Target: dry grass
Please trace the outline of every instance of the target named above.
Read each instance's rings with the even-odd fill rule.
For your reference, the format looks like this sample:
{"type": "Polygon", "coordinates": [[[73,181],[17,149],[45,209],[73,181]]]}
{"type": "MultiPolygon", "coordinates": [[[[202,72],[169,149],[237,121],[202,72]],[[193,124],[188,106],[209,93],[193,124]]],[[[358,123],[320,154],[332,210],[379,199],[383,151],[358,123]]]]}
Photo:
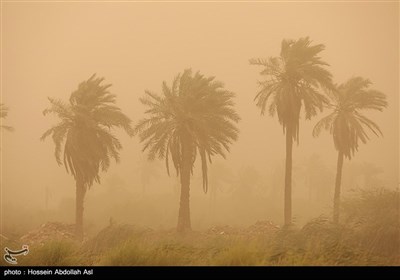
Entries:
{"type": "Polygon", "coordinates": [[[19,257],[19,265],[43,265],[48,266],[67,265],[153,266],[273,266],[290,265],[297,266],[376,265],[400,265],[399,249],[400,235],[398,204],[399,195],[397,191],[377,190],[361,192],[358,196],[343,203],[342,225],[335,225],[323,217],[311,221],[301,229],[291,228],[265,234],[213,234],[205,232],[191,232],[180,236],[173,231],[154,231],[126,225],[112,226],[106,228],[83,244],[61,241],[52,241],[42,246],[30,248],[29,256],[19,257]]]}

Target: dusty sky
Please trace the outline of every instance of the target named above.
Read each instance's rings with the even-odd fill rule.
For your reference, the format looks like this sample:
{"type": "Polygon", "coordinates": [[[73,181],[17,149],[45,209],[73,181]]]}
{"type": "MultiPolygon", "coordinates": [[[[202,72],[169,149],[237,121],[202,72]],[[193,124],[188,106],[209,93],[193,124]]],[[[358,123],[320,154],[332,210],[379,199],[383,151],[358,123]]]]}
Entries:
{"type": "MultiPolygon", "coordinates": [[[[389,106],[383,113],[366,113],[382,127],[384,138],[374,138],[366,145],[361,146],[354,161],[371,162],[384,169],[383,178],[388,186],[398,186],[399,90],[399,3],[393,3],[158,3],[21,3],[3,2],[2,7],[2,51],[1,100],[11,109],[6,123],[16,129],[14,133],[2,132],[2,194],[6,202],[17,198],[28,205],[35,205],[41,201],[44,186],[51,186],[64,195],[74,197],[74,180],[55,162],[53,141],[40,142],[40,135],[56,121],[41,114],[48,104],[47,96],[66,100],[79,83],[96,73],[112,85],[111,91],[117,95],[117,103],[134,123],[143,117],[143,108],[138,99],[148,89],[159,92],[163,80],[170,82],[176,74],[190,67],[207,75],[212,75],[225,83],[226,88],[236,93],[236,107],[242,119],[240,123],[240,136],[225,164],[233,169],[253,165],[261,172],[270,172],[274,165],[284,160],[284,136],[276,118],[261,117],[253,99],[256,93],[259,68],[249,65],[248,58],[278,56],[282,39],[309,36],[314,42],[326,44],[326,50],[320,55],[328,62],[335,81],[340,83],[353,76],[358,75],[371,79],[374,88],[387,94],[389,106]]],[[[329,166],[335,167],[336,156],[331,137],[327,133],[317,139],[311,137],[312,127],[327,112],[308,122],[301,121],[299,146],[294,148],[294,163],[318,153],[329,166]]],[[[117,174],[127,182],[137,181],[137,166],[142,157],[137,138],[130,139],[119,133],[124,147],[119,165],[111,167],[107,176],[117,174]]],[[[98,192],[101,187],[93,186],[98,192]]]]}

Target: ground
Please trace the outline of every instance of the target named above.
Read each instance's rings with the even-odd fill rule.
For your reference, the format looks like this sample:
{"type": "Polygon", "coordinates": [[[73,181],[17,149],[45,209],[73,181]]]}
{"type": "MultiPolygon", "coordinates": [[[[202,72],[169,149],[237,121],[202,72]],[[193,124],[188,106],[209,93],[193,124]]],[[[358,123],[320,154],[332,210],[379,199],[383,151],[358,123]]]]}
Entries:
{"type": "Polygon", "coordinates": [[[17,241],[8,240],[3,242],[17,248],[23,244],[29,244],[30,253],[26,256],[18,256],[18,265],[42,265],[46,266],[71,265],[150,266],[196,266],[200,265],[223,266],[234,266],[317,265],[400,265],[400,259],[398,254],[378,252],[371,247],[366,247],[355,242],[353,233],[342,227],[333,225],[326,219],[316,219],[300,229],[295,227],[283,229],[268,221],[260,221],[248,228],[236,228],[229,226],[219,226],[213,227],[206,231],[192,231],[181,234],[176,233],[174,229],[164,231],[138,227],[133,225],[111,225],[103,229],[96,235],[81,242],[75,240],[70,236],[73,227],[59,223],[48,223],[25,235],[17,241]]]}

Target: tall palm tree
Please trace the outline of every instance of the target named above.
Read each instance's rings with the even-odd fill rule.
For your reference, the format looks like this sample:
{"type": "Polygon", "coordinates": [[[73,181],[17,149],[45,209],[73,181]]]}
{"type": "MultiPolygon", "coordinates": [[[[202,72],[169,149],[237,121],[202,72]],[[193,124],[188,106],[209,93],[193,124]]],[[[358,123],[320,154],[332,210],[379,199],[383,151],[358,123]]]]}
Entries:
{"type": "Polygon", "coordinates": [[[149,109],[144,113],[148,116],[139,122],[135,128],[135,133],[139,133],[140,141],[144,143],[143,151],[149,150],[149,160],[156,158],[165,159],[167,171],[169,175],[169,156],[179,177],[180,175],[181,190],[177,229],[178,233],[191,229],[189,198],[190,182],[191,176],[197,155],[200,155],[202,170],[203,188],[206,193],[208,186],[208,175],[207,166],[213,155],[220,155],[225,158],[225,152],[229,152],[229,146],[232,142],[237,140],[238,130],[235,125],[240,119],[233,107],[233,100],[234,94],[224,89],[222,83],[215,81],[213,76],[208,78],[198,72],[193,75],[190,69],[184,71],[182,75],[177,75],[170,88],[164,81],[162,85],[162,96],[145,90],[145,96],[139,100],[149,109]]]}
{"type": "Polygon", "coordinates": [[[87,189],[91,187],[95,181],[100,183],[100,171],[106,172],[110,165],[112,159],[119,163],[119,151],[122,147],[120,142],[112,133],[112,129],[115,127],[124,129],[130,135],[132,135],[131,120],[125,115],[121,111],[115,104],[116,100],[116,96],[108,91],[110,84],[104,85],[101,84],[104,78],[96,78],[95,74],[86,81],[80,83],[77,90],[72,93],[68,103],[52,98],[48,98],[50,102],[50,107],[42,112],[46,115],[51,113],[54,114],[60,119],[59,123],[46,131],[41,138],[42,140],[51,135],[55,145],[55,157],[58,164],[60,165],[64,164],[67,172],[72,174],[76,182],[76,229],[77,237],[81,239],[83,236],[83,209],[84,199],[87,189]],[[63,149],[63,155],[61,155],[63,149]]]}
{"type": "Polygon", "coordinates": [[[283,131],[286,135],[286,156],[285,179],[284,212],[284,221],[285,225],[290,225],[292,221],[292,147],[293,141],[299,141],[299,123],[301,108],[304,107],[305,115],[305,119],[310,119],[318,113],[318,111],[322,111],[327,99],[322,93],[320,89],[328,89],[332,88],[331,74],[324,67],[329,65],[317,55],[326,48],[321,44],[311,45],[312,41],[307,37],[296,40],[282,40],[280,57],[271,57],[267,59],[250,59],[250,64],[262,66],[265,68],[259,73],[266,78],[259,83],[261,89],[255,97],[256,103],[261,110],[262,116],[267,110],[272,117],[276,112],[279,123],[283,126],[283,131]]]}
{"type": "Polygon", "coordinates": [[[360,77],[355,77],[350,79],[345,83],[338,86],[330,95],[331,102],[329,106],[334,111],[319,121],[314,128],[313,132],[313,136],[318,136],[323,129],[329,130],[333,137],[335,147],[338,152],[337,168],[334,197],[333,220],[335,223],[339,223],[340,197],[340,191],[344,156],[350,160],[358,148],[359,142],[366,143],[369,138],[367,134],[368,129],[378,136],[383,134],[377,124],[363,115],[359,111],[371,109],[381,111],[387,106],[386,96],[382,93],[378,91],[370,89],[371,82],[367,79],[360,77]]]}
{"type": "MultiPolygon", "coordinates": [[[[10,110],[5,105],[1,103],[0,106],[0,119],[4,119],[6,118],[8,114],[8,110],[10,110]]],[[[2,124],[2,120],[1,123],[0,128],[3,129],[7,130],[8,131],[13,131],[14,129],[13,127],[4,125],[2,124]]]]}

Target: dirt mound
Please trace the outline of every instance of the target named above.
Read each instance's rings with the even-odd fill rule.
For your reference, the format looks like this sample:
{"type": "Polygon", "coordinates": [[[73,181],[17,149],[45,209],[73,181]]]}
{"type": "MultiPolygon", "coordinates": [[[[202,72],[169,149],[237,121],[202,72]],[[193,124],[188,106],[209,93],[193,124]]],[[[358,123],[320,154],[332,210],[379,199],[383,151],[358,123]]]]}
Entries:
{"type": "Polygon", "coordinates": [[[251,234],[264,234],[273,233],[279,230],[280,228],[279,226],[275,224],[270,221],[258,221],[253,225],[251,225],[248,229],[247,227],[246,233],[251,234]]]}
{"type": "Polygon", "coordinates": [[[127,241],[128,240],[141,235],[147,235],[153,232],[153,230],[149,228],[140,227],[133,225],[125,224],[120,225],[111,225],[101,230],[97,235],[90,239],[85,242],[84,248],[92,253],[100,253],[107,249],[109,249],[127,241]]]}
{"type": "Polygon", "coordinates": [[[58,222],[47,222],[49,223],[42,224],[39,228],[29,232],[20,238],[20,241],[25,244],[32,245],[42,245],[46,242],[50,240],[74,240],[75,226],[73,225],[65,224],[58,222]]]}
{"type": "Polygon", "coordinates": [[[234,234],[238,234],[239,232],[239,230],[233,227],[228,225],[223,225],[225,226],[214,226],[207,230],[207,234],[215,234],[224,235],[229,234],[227,235],[234,234]]]}
{"type": "Polygon", "coordinates": [[[247,228],[236,228],[228,225],[224,225],[214,226],[207,230],[205,234],[222,235],[250,235],[269,234],[277,232],[280,228],[279,226],[270,221],[257,221],[256,223],[252,225],[247,228]]]}

